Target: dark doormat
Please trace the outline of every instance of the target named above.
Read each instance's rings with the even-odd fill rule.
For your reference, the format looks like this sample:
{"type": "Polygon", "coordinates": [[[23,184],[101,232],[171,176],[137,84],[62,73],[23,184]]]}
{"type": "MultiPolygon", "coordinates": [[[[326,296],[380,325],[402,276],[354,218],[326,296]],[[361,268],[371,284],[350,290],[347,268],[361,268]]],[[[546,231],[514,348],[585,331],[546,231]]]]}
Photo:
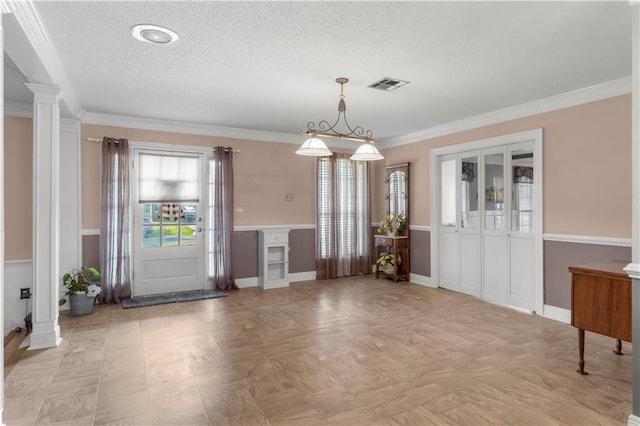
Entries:
{"type": "Polygon", "coordinates": [[[208,290],[194,290],[188,291],[170,293],[154,295],[134,297],[123,300],[121,306],[125,309],[151,306],[163,304],[176,303],[215,298],[225,297],[225,293],[220,291],[208,290]]]}

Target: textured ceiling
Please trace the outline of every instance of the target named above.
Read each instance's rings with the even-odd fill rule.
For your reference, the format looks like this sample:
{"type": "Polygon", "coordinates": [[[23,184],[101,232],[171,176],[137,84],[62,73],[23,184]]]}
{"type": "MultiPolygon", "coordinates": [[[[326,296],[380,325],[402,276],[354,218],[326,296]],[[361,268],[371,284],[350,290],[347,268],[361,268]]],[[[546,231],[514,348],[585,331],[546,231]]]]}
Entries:
{"type": "Polygon", "coordinates": [[[339,88],[333,79],[343,75],[351,80],[345,87],[348,121],[372,130],[377,140],[398,137],[476,115],[625,77],[631,75],[631,10],[626,2],[113,2],[36,2],[43,24],[56,49],[72,87],[83,108],[92,112],[175,120],[262,131],[301,133],[309,120],[335,120],[339,88]],[[133,25],[142,23],[164,25],[182,36],[178,42],[164,46],[138,42],[128,32],[133,25]],[[366,86],[385,76],[410,81],[405,87],[386,93],[366,86]]]}

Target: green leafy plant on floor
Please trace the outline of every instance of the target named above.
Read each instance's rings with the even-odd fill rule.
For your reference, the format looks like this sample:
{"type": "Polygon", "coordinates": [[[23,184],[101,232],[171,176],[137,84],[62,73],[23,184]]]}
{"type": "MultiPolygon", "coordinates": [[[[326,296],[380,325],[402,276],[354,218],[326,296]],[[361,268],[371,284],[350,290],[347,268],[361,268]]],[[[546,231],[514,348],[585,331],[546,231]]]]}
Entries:
{"type": "MultiPolygon", "coordinates": [[[[78,294],[85,294],[89,297],[95,297],[101,293],[101,274],[96,268],[83,266],[80,268],[76,268],[65,274],[62,279],[63,285],[67,290],[65,294],[68,296],[72,296],[78,294]]],[[[60,307],[66,303],[66,298],[62,298],[59,301],[60,307]]]]}

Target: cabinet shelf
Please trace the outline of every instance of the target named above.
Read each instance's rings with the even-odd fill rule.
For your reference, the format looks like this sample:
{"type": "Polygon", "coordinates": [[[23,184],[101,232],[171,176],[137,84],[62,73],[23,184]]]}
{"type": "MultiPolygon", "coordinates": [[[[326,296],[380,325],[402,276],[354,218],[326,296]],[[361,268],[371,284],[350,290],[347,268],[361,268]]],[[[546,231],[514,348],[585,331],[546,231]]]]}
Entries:
{"type": "Polygon", "coordinates": [[[376,264],[376,278],[379,278],[380,274],[381,276],[393,279],[396,282],[403,279],[408,282],[410,273],[409,256],[409,236],[394,236],[374,235],[376,259],[383,253],[386,252],[400,257],[400,262],[393,272],[385,272],[382,265],[376,264]]]}
{"type": "Polygon", "coordinates": [[[258,231],[259,247],[259,285],[264,289],[269,289],[289,286],[288,269],[288,255],[289,253],[288,240],[289,229],[270,229],[258,231]]]}

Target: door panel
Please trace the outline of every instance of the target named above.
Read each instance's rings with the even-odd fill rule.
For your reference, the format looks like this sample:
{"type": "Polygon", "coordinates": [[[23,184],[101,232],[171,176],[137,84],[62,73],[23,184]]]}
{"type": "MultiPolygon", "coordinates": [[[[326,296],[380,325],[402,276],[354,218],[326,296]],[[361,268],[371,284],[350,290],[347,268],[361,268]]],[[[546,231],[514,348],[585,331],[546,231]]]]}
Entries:
{"type": "Polygon", "coordinates": [[[451,290],[458,291],[459,273],[460,264],[459,263],[459,244],[458,233],[454,232],[444,232],[440,234],[439,244],[440,242],[439,271],[439,286],[451,290]]]}
{"type": "Polygon", "coordinates": [[[511,223],[509,235],[509,257],[510,261],[509,270],[509,304],[523,309],[536,310],[536,291],[535,244],[535,203],[534,168],[535,162],[533,144],[529,143],[515,144],[509,147],[510,169],[511,196],[510,217],[511,223]]]}
{"type": "MultiPolygon", "coordinates": [[[[205,205],[203,197],[204,154],[144,150],[134,150],[134,182],[138,182],[138,176],[141,172],[145,176],[154,175],[147,170],[141,170],[141,164],[137,160],[140,153],[174,157],[184,155],[191,158],[196,157],[198,166],[198,180],[195,184],[199,187],[199,200],[180,203],[171,200],[137,203],[137,187],[134,191],[133,251],[133,292],[135,296],[204,289],[205,282],[203,217],[201,205],[205,205]]],[[[163,179],[162,185],[171,186],[170,173],[155,173],[163,179]]],[[[149,178],[144,184],[153,185],[149,178]]]]}
{"type": "Polygon", "coordinates": [[[483,280],[482,299],[496,303],[507,304],[507,281],[508,254],[507,226],[505,212],[509,208],[505,205],[509,200],[505,198],[505,163],[506,151],[505,147],[483,150],[482,156],[484,168],[483,179],[484,186],[483,193],[484,210],[483,249],[483,280]]]}
{"type": "Polygon", "coordinates": [[[512,236],[510,239],[510,291],[508,303],[510,305],[530,310],[535,310],[535,266],[533,260],[535,256],[534,247],[534,241],[533,237],[520,237],[512,236]]]}
{"type": "Polygon", "coordinates": [[[482,293],[482,298],[488,301],[501,304],[507,304],[507,257],[506,238],[502,236],[485,235],[484,238],[484,263],[483,267],[484,273],[484,285],[482,293]]]}
{"type": "Polygon", "coordinates": [[[459,239],[458,224],[459,220],[458,205],[458,186],[457,171],[459,168],[457,164],[457,155],[441,157],[439,164],[439,175],[440,179],[439,198],[440,207],[438,220],[439,224],[439,249],[440,253],[438,266],[439,274],[439,280],[438,285],[451,290],[458,291],[459,285],[459,239]]]}
{"type": "Polygon", "coordinates": [[[477,297],[481,297],[482,272],[482,253],[481,238],[479,234],[475,234],[461,233],[460,238],[460,291],[466,294],[472,295],[477,297]]]}
{"type": "Polygon", "coordinates": [[[460,250],[459,254],[460,270],[460,292],[479,297],[481,296],[482,268],[481,211],[482,199],[479,195],[481,174],[479,164],[480,152],[468,152],[458,155],[460,162],[459,184],[460,190],[460,250]]]}

